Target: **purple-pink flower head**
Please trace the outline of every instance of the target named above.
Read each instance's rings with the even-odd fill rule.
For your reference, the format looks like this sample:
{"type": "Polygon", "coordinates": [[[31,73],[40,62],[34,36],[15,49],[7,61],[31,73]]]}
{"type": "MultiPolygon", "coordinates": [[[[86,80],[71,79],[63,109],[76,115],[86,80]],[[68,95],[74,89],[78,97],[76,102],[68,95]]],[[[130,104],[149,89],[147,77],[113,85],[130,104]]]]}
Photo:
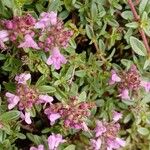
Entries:
{"type": "Polygon", "coordinates": [[[4,43],[5,42],[9,40],[9,36],[8,38],[9,34],[7,30],[1,30],[0,33],[0,49],[5,49],[6,47],[4,43]]]}
{"type": "Polygon", "coordinates": [[[8,92],[4,95],[7,97],[7,100],[9,104],[8,105],[8,109],[12,109],[13,108],[17,105],[20,100],[18,96],[8,92]]]}
{"type": "Polygon", "coordinates": [[[97,121],[96,123],[95,134],[96,132],[96,137],[98,137],[102,135],[102,134],[106,132],[107,129],[106,128],[102,122],[101,121],[97,121]]]}
{"type": "MultiPolygon", "coordinates": [[[[120,124],[115,121],[109,123],[107,122],[97,121],[95,131],[95,137],[94,141],[92,138],[92,143],[91,143],[93,148],[95,148],[95,150],[100,150],[101,146],[99,149],[100,144],[103,148],[103,146],[107,148],[107,150],[111,150],[120,148],[121,147],[125,146],[125,141],[120,138],[118,138],[118,134],[120,129],[120,124]]],[[[117,119],[118,121],[118,118],[117,119]]]]}
{"type": "Polygon", "coordinates": [[[108,138],[107,141],[107,150],[119,149],[120,148],[125,146],[125,141],[119,138],[115,138],[115,139],[108,138]]]}
{"type": "Polygon", "coordinates": [[[146,81],[141,81],[141,84],[140,85],[144,88],[146,92],[150,92],[150,82],[146,81]]]}
{"type": "Polygon", "coordinates": [[[27,73],[29,74],[25,73],[23,73],[21,74],[16,76],[15,79],[18,83],[19,84],[23,84],[23,85],[27,84],[27,80],[31,79],[31,74],[27,73]]]}
{"type": "Polygon", "coordinates": [[[52,55],[48,58],[46,63],[49,65],[53,65],[56,70],[59,70],[60,69],[62,64],[66,64],[67,60],[66,59],[60,52],[58,48],[59,47],[55,47],[52,51],[52,55]]]}
{"type": "Polygon", "coordinates": [[[125,89],[121,90],[121,91],[119,95],[119,98],[120,96],[122,100],[130,100],[129,91],[128,89],[125,89]]]}
{"type": "Polygon", "coordinates": [[[60,144],[65,142],[65,141],[62,136],[63,135],[57,134],[51,133],[53,134],[48,137],[48,142],[49,150],[56,150],[57,148],[60,144]]]}
{"type": "Polygon", "coordinates": [[[53,102],[53,97],[52,97],[48,95],[39,95],[39,103],[47,103],[51,104],[52,100],[53,102]]]}
{"type": "Polygon", "coordinates": [[[33,39],[31,35],[29,34],[25,35],[25,37],[24,42],[20,43],[21,44],[17,47],[20,48],[27,48],[40,49],[37,44],[33,39]]]}
{"type": "Polygon", "coordinates": [[[117,82],[121,82],[121,79],[113,69],[111,72],[111,79],[109,81],[110,86],[111,85],[117,83],[117,82]]]}
{"type": "Polygon", "coordinates": [[[29,112],[25,112],[25,113],[24,115],[21,111],[21,116],[22,120],[24,120],[27,124],[31,124],[32,122],[30,117],[30,113],[29,112]]]}
{"type": "Polygon", "coordinates": [[[57,13],[53,12],[49,12],[49,13],[44,12],[42,13],[41,13],[39,21],[35,24],[35,28],[44,29],[52,25],[56,25],[57,21],[57,13]]]}
{"type": "Polygon", "coordinates": [[[92,148],[94,149],[92,150],[100,150],[101,146],[102,143],[100,138],[99,137],[96,141],[96,139],[92,139],[90,140],[92,148]]]}
{"type": "Polygon", "coordinates": [[[115,122],[119,121],[122,117],[122,114],[115,111],[113,113],[113,121],[115,122]]]}
{"type": "Polygon", "coordinates": [[[51,108],[46,108],[48,109],[45,109],[44,113],[45,113],[50,121],[50,124],[53,125],[55,124],[56,120],[57,120],[62,116],[58,113],[53,111],[51,108]]]}
{"type": "Polygon", "coordinates": [[[37,147],[30,147],[30,150],[44,150],[44,145],[40,145],[36,148],[37,147]]]}

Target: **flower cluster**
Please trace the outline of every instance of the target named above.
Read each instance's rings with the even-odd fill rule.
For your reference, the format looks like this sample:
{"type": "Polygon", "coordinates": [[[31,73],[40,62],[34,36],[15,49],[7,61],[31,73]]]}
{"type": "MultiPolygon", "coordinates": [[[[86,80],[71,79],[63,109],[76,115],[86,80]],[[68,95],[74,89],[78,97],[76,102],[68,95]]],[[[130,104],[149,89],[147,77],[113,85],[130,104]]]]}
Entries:
{"type": "Polygon", "coordinates": [[[92,141],[91,142],[92,150],[94,149],[95,150],[105,149],[109,150],[118,149],[121,147],[125,146],[125,141],[118,137],[118,133],[120,129],[120,123],[119,125],[118,121],[122,116],[123,115],[117,112],[114,112],[114,114],[113,121],[108,123],[109,122],[101,121],[97,121],[96,123],[96,127],[94,131],[95,131],[95,138],[90,140],[92,141]]]}
{"type": "Polygon", "coordinates": [[[48,117],[52,125],[53,124],[54,124],[56,120],[60,118],[61,117],[64,121],[64,126],[68,128],[80,129],[87,130],[87,127],[84,121],[86,117],[89,117],[90,115],[90,109],[94,107],[94,105],[90,103],[86,102],[83,102],[79,103],[75,100],[69,103],[69,104],[64,106],[62,103],[57,103],[50,106],[49,108],[45,109],[45,113],[48,117]]]}
{"type": "MultiPolygon", "coordinates": [[[[60,144],[65,142],[65,140],[63,140],[62,135],[58,134],[51,133],[53,134],[49,136],[47,142],[48,140],[48,146],[49,150],[57,150],[57,148],[60,144]]],[[[45,150],[44,145],[39,145],[38,148],[34,147],[31,147],[30,150],[45,150]]]]}
{"type": "Polygon", "coordinates": [[[31,75],[26,73],[22,73],[22,74],[16,76],[15,79],[17,81],[17,85],[16,92],[15,94],[8,92],[4,95],[7,97],[8,105],[8,109],[12,109],[16,106],[18,106],[18,108],[21,112],[21,117],[26,123],[31,124],[30,114],[30,110],[35,104],[44,103],[51,103],[53,100],[53,98],[47,95],[40,95],[36,89],[35,90],[34,86],[29,86],[27,83],[27,82],[31,77],[31,75]]]}
{"type": "Polygon", "coordinates": [[[132,95],[135,95],[140,88],[142,87],[147,91],[145,92],[149,92],[150,90],[150,82],[146,81],[143,81],[138,70],[137,69],[135,65],[132,65],[130,69],[129,70],[125,72],[121,72],[117,74],[113,69],[111,72],[111,80],[110,78],[109,83],[110,85],[117,84],[118,90],[120,94],[119,93],[119,97],[120,97],[125,100],[130,100],[132,95]]]}
{"type": "Polygon", "coordinates": [[[38,20],[28,14],[23,16],[18,17],[18,16],[13,18],[12,20],[2,20],[1,22],[3,30],[0,31],[0,49],[6,49],[6,44],[5,46],[4,42],[11,41],[16,47],[26,49],[26,48],[30,48],[38,50],[43,50],[49,54],[50,53],[51,54],[46,62],[48,66],[49,65],[53,65],[56,70],[60,69],[61,65],[66,63],[67,62],[64,56],[60,53],[60,49],[62,48],[66,48],[72,35],[73,35],[73,32],[64,27],[63,22],[57,17],[57,13],[53,12],[51,12],[47,13],[43,12],[38,20]]]}

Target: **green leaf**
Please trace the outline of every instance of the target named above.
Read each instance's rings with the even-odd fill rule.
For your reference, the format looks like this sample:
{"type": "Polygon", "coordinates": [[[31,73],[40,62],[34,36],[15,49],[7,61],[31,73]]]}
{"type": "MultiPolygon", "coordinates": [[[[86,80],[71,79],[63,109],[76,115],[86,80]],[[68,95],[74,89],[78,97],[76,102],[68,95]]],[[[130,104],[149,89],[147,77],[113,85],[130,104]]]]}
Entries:
{"type": "Polygon", "coordinates": [[[97,6],[95,2],[92,2],[91,9],[91,16],[93,21],[96,21],[97,19],[97,15],[98,17],[97,13],[98,14],[97,6]]]}
{"type": "Polygon", "coordinates": [[[78,93],[78,85],[76,83],[72,83],[71,86],[70,92],[70,96],[76,96],[78,93]]]}
{"type": "Polygon", "coordinates": [[[50,1],[48,6],[48,10],[49,12],[52,11],[57,11],[62,4],[63,3],[59,0],[54,0],[56,1],[50,1]]]}
{"type": "Polygon", "coordinates": [[[63,150],[75,150],[75,148],[76,146],[72,144],[68,146],[63,150]]]}
{"type": "Polygon", "coordinates": [[[148,66],[149,68],[150,64],[150,58],[145,61],[143,69],[146,70],[148,66]]]}
{"type": "Polygon", "coordinates": [[[94,36],[94,33],[92,27],[90,25],[86,25],[86,31],[87,35],[91,40],[94,36]]]}
{"type": "Polygon", "coordinates": [[[30,133],[27,133],[27,136],[29,139],[30,140],[37,145],[41,144],[42,142],[42,140],[40,136],[34,135],[30,133]]]}
{"type": "Polygon", "coordinates": [[[141,15],[144,11],[146,7],[149,0],[141,0],[139,7],[139,12],[141,15]]]}
{"type": "Polygon", "coordinates": [[[131,46],[135,53],[141,56],[146,56],[147,54],[146,48],[145,47],[143,43],[144,42],[142,42],[136,38],[132,36],[130,38],[130,42],[131,46]]]}
{"type": "Polygon", "coordinates": [[[38,87],[39,92],[44,93],[52,93],[56,92],[56,89],[54,87],[47,85],[43,85],[38,87]]]}
{"type": "Polygon", "coordinates": [[[79,103],[82,102],[86,101],[86,92],[84,91],[79,95],[78,100],[79,103]]]}
{"type": "Polygon", "coordinates": [[[0,60],[5,60],[6,59],[6,55],[2,54],[0,54],[0,60]]]}
{"type": "Polygon", "coordinates": [[[75,75],[82,78],[83,77],[86,75],[86,71],[84,70],[79,70],[75,72],[75,75]]]}
{"type": "Polygon", "coordinates": [[[131,28],[135,28],[134,29],[138,28],[139,24],[136,22],[130,22],[132,23],[128,23],[124,26],[131,28]]]}
{"type": "Polygon", "coordinates": [[[143,127],[140,127],[136,130],[142,135],[148,135],[149,134],[149,130],[148,129],[143,127]]]}
{"type": "Polygon", "coordinates": [[[121,13],[122,18],[126,19],[127,20],[133,20],[134,18],[132,11],[125,11],[121,13]]]}
{"type": "Polygon", "coordinates": [[[132,118],[132,114],[130,112],[126,117],[125,115],[125,119],[124,117],[123,123],[125,123],[125,124],[129,122],[132,118]]]}
{"type": "Polygon", "coordinates": [[[0,120],[8,122],[9,121],[13,121],[19,119],[20,115],[20,112],[16,110],[11,110],[13,111],[6,112],[1,115],[0,116],[0,120]]]}

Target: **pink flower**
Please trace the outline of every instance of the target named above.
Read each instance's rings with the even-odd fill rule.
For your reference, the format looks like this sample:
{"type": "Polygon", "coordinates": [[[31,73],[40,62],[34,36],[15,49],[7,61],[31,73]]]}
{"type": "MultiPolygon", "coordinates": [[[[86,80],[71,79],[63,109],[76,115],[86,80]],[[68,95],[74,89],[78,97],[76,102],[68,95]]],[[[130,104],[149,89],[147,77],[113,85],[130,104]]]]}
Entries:
{"type": "Polygon", "coordinates": [[[25,85],[28,79],[29,80],[31,78],[31,74],[27,73],[29,74],[23,73],[21,74],[16,76],[15,79],[17,82],[18,80],[18,84],[22,84],[25,85]]]}
{"type": "Polygon", "coordinates": [[[124,89],[124,91],[123,89],[119,95],[120,98],[121,96],[121,99],[128,100],[130,100],[129,94],[129,90],[128,89],[124,89]]]}
{"type": "Polygon", "coordinates": [[[63,140],[62,135],[58,134],[51,133],[53,134],[48,137],[48,142],[49,150],[56,150],[56,149],[59,145],[60,144],[65,142],[65,140],[63,140]]]}
{"type": "Polygon", "coordinates": [[[44,146],[43,145],[39,145],[37,149],[36,147],[31,147],[30,150],[44,150],[44,146]]]}
{"type": "Polygon", "coordinates": [[[82,130],[85,131],[89,131],[89,129],[85,122],[83,122],[82,124],[81,122],[82,128],[82,130]]]}
{"type": "Polygon", "coordinates": [[[109,84],[112,85],[116,83],[116,82],[120,82],[121,80],[121,79],[116,73],[113,69],[111,72],[111,79],[109,80],[109,84]]]}
{"type": "Polygon", "coordinates": [[[56,120],[60,118],[62,116],[58,113],[53,113],[49,115],[48,118],[50,121],[52,126],[54,124],[56,120]]]}
{"type": "Polygon", "coordinates": [[[45,113],[50,121],[51,125],[53,125],[57,119],[58,119],[62,116],[58,113],[54,112],[52,112],[50,108],[46,108],[48,109],[45,109],[44,113],[45,113]]]}
{"type": "Polygon", "coordinates": [[[113,139],[109,138],[108,140],[107,138],[107,143],[108,147],[107,145],[107,150],[119,149],[120,147],[124,147],[125,145],[125,141],[119,138],[113,139]]]}
{"type": "Polygon", "coordinates": [[[27,124],[31,124],[32,122],[30,117],[30,113],[29,112],[25,112],[25,113],[24,115],[21,111],[21,117],[27,124]]]}
{"type": "Polygon", "coordinates": [[[122,114],[115,111],[113,113],[113,118],[114,122],[116,122],[122,118],[122,114]]]}
{"type": "Polygon", "coordinates": [[[141,86],[144,87],[144,88],[146,92],[150,92],[150,82],[145,81],[141,81],[141,86]]]}
{"type": "Polygon", "coordinates": [[[51,25],[56,25],[57,21],[57,13],[53,12],[47,13],[43,12],[42,14],[41,12],[40,19],[35,25],[35,28],[42,28],[43,29],[51,25]]]}
{"type": "Polygon", "coordinates": [[[40,49],[37,44],[33,39],[31,35],[30,34],[26,34],[28,35],[25,35],[25,39],[24,42],[23,42],[17,47],[20,48],[27,48],[40,49]]]}
{"type": "Polygon", "coordinates": [[[42,103],[50,103],[50,105],[53,100],[53,97],[52,97],[48,95],[39,95],[39,102],[42,103]]]}
{"type": "Polygon", "coordinates": [[[95,134],[96,132],[96,137],[98,137],[102,135],[102,134],[106,132],[107,129],[106,128],[101,121],[97,121],[96,123],[95,134]]]}
{"type": "Polygon", "coordinates": [[[0,48],[5,49],[6,48],[4,42],[8,41],[10,39],[8,38],[9,34],[8,31],[4,30],[1,30],[0,33],[0,48]]]}
{"type": "Polygon", "coordinates": [[[19,97],[11,93],[7,92],[5,95],[7,98],[9,104],[8,105],[8,109],[11,109],[15,107],[18,103],[20,101],[19,97]]]}
{"type": "Polygon", "coordinates": [[[66,64],[67,61],[65,57],[62,55],[57,47],[55,47],[52,52],[52,55],[48,58],[46,63],[49,65],[53,65],[56,70],[59,70],[60,69],[62,64],[66,64]]]}
{"type": "Polygon", "coordinates": [[[93,139],[89,140],[91,141],[91,145],[93,149],[94,150],[100,150],[101,146],[101,142],[102,143],[100,138],[96,139],[98,140],[93,139]]]}

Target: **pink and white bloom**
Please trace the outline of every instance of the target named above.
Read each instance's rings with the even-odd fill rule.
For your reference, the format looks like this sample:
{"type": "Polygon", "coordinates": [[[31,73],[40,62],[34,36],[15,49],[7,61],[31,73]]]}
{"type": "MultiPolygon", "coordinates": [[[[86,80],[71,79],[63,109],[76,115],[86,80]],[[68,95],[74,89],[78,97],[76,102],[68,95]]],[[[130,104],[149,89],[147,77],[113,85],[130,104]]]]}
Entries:
{"type": "Polygon", "coordinates": [[[52,51],[52,55],[48,58],[46,63],[49,65],[53,65],[56,70],[59,70],[60,69],[62,64],[66,64],[67,60],[66,59],[60,52],[58,48],[59,47],[55,47],[52,51]]]}
{"type": "Polygon", "coordinates": [[[57,21],[57,13],[56,13],[52,11],[52,12],[47,13],[45,12],[41,13],[40,18],[40,20],[35,24],[35,28],[36,28],[39,29],[37,28],[41,29],[39,28],[43,29],[52,25],[56,25],[57,21]]]}
{"type": "Polygon", "coordinates": [[[150,92],[150,82],[145,81],[141,81],[141,84],[140,84],[143,88],[144,86],[144,88],[146,92],[150,92]]]}
{"type": "Polygon", "coordinates": [[[97,121],[96,123],[95,134],[96,132],[96,137],[99,137],[100,136],[108,130],[106,128],[101,121],[97,121]]]}
{"type": "Polygon", "coordinates": [[[44,150],[44,145],[39,145],[38,148],[34,147],[31,147],[30,150],[44,150]]]}
{"type": "Polygon", "coordinates": [[[9,40],[9,36],[8,38],[9,34],[7,30],[1,30],[0,33],[0,48],[5,49],[5,46],[4,42],[8,41],[9,40]]]}
{"type": "Polygon", "coordinates": [[[29,74],[25,73],[23,73],[21,74],[16,76],[15,79],[18,83],[19,84],[23,84],[24,86],[27,82],[27,80],[31,79],[31,74],[27,73],[29,74]]]}
{"type": "Polygon", "coordinates": [[[125,145],[125,141],[120,138],[113,139],[109,138],[107,140],[107,150],[119,149],[120,147],[124,147],[125,145]]]}
{"type": "Polygon", "coordinates": [[[53,97],[52,97],[48,95],[39,95],[39,102],[42,103],[47,103],[51,104],[52,100],[53,102],[53,97]]]}
{"type": "Polygon", "coordinates": [[[102,143],[100,138],[96,139],[98,140],[92,139],[90,140],[92,148],[94,149],[92,150],[100,150],[101,146],[102,143]]]}
{"type": "Polygon", "coordinates": [[[86,123],[84,122],[82,123],[81,124],[83,132],[84,131],[89,131],[89,129],[86,123]]]}
{"type": "Polygon", "coordinates": [[[49,150],[56,150],[59,145],[60,144],[65,142],[65,140],[63,140],[62,135],[58,134],[51,133],[53,134],[48,137],[48,142],[49,150]]]}
{"type": "Polygon", "coordinates": [[[59,119],[61,116],[59,113],[53,113],[49,115],[48,118],[49,119],[51,123],[50,122],[51,125],[55,124],[55,121],[59,119]]]}
{"type": "Polygon", "coordinates": [[[27,48],[40,49],[38,46],[39,45],[35,42],[30,34],[26,34],[25,37],[24,42],[20,43],[21,44],[17,47],[20,48],[27,48]]]}
{"type": "Polygon", "coordinates": [[[111,77],[109,81],[109,84],[112,85],[116,83],[117,82],[121,82],[121,78],[116,74],[115,70],[112,70],[111,73],[111,77]]]}
{"type": "Polygon", "coordinates": [[[122,118],[122,114],[115,111],[113,113],[113,121],[116,122],[122,118]]]}
{"type": "Polygon", "coordinates": [[[32,122],[30,116],[30,112],[25,112],[25,113],[24,115],[21,111],[21,116],[22,120],[24,120],[27,124],[31,124],[32,122]]]}
{"type": "Polygon", "coordinates": [[[6,92],[5,96],[7,97],[7,100],[9,104],[8,105],[8,109],[12,109],[13,108],[17,105],[20,100],[19,97],[11,93],[7,92],[6,92]]]}
{"type": "Polygon", "coordinates": [[[124,89],[124,91],[123,89],[119,95],[120,98],[121,96],[121,99],[126,100],[130,100],[129,91],[128,89],[124,89]]]}

